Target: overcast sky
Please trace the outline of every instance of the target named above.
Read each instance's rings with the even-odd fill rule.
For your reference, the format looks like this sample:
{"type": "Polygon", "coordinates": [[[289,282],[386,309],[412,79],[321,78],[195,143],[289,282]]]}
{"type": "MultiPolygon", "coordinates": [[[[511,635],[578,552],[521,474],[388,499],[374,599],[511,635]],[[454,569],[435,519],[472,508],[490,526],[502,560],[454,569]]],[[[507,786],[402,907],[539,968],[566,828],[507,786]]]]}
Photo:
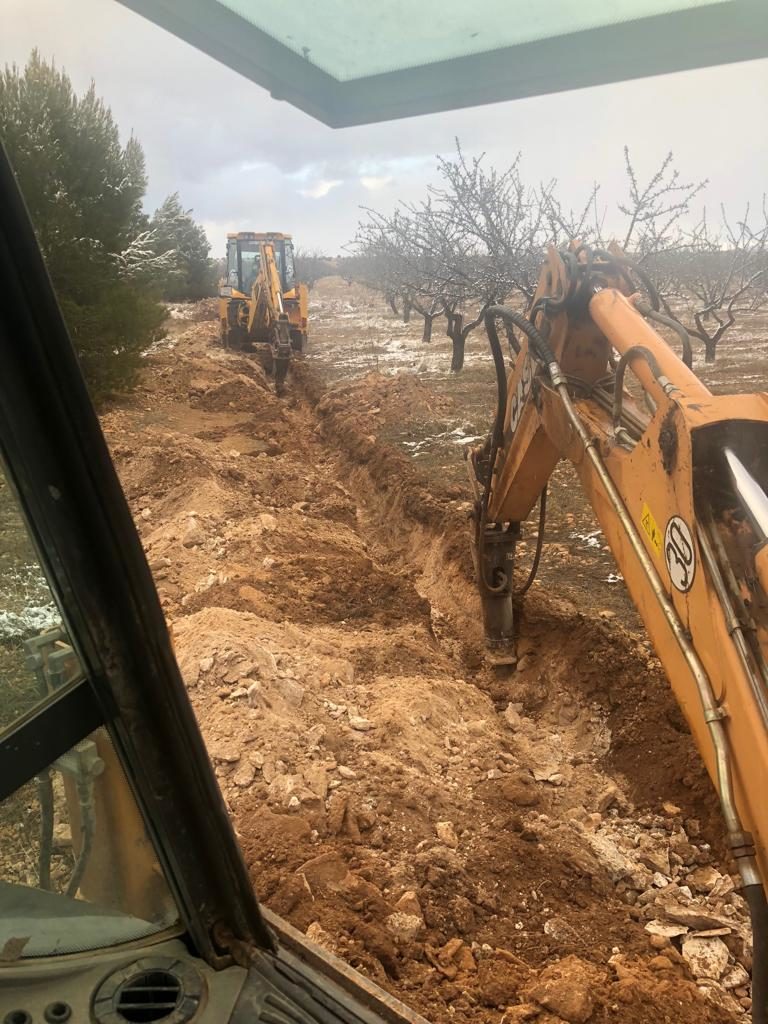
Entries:
{"type": "Polygon", "coordinates": [[[65,68],[79,91],[93,78],[126,137],[133,130],[145,149],[149,179],[148,208],[152,211],[168,193],[178,190],[184,203],[205,226],[215,255],[221,255],[225,231],[239,229],[293,231],[297,244],[336,253],[353,234],[363,204],[389,210],[400,199],[418,199],[435,176],[435,153],[449,154],[458,135],[467,154],[484,152],[500,167],[522,149],[525,172],[532,182],[557,177],[567,200],[577,205],[595,179],[602,183],[603,203],[615,203],[623,186],[623,145],[629,145],[640,173],[650,173],[670,148],[686,178],[710,180],[705,202],[714,209],[722,201],[735,210],[749,200],[758,204],[768,185],[768,134],[764,125],[768,101],[768,61],[758,61],[357,128],[333,130],[269,96],[267,92],[110,0],[0,0],[0,63],[23,63],[33,46],[65,68]]]}

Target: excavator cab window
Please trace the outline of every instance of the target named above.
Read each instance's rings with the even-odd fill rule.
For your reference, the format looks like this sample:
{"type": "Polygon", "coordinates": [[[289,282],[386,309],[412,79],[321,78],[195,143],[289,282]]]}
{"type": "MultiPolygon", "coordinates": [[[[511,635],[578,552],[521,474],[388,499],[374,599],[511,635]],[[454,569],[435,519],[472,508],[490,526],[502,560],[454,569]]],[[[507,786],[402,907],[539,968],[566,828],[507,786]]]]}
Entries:
{"type": "Polygon", "coordinates": [[[229,239],[227,243],[227,273],[226,282],[228,286],[238,288],[239,290],[240,284],[239,257],[238,250],[238,243],[236,239],[229,239]]]}
{"type": "Polygon", "coordinates": [[[0,521],[4,545],[0,553],[0,733],[51,700],[51,695],[61,686],[82,675],[78,659],[72,647],[59,610],[0,461],[0,521]],[[52,673],[44,674],[42,655],[38,656],[38,647],[45,646],[40,637],[56,638],[51,655],[52,673]]]}
{"type": "Polygon", "coordinates": [[[289,239],[284,242],[284,260],[283,287],[285,291],[290,291],[294,289],[295,285],[295,268],[293,244],[289,239]]]}
{"type": "Polygon", "coordinates": [[[258,275],[260,267],[260,249],[258,241],[239,240],[238,244],[240,289],[244,294],[249,294],[258,275]]]}
{"type": "Polygon", "coordinates": [[[414,1024],[421,1019],[366,979],[308,944],[304,936],[259,906],[182,680],[151,573],[88,393],[10,164],[0,143],[0,474],[0,1012],[4,1022],[204,1020],[219,1023],[276,1019],[331,1024],[414,1024]]]}
{"type": "Polygon", "coordinates": [[[210,963],[220,956],[211,932],[219,921],[265,950],[272,946],[229,823],[181,677],[149,569],[89,397],[11,168],[0,144],[0,318],[0,549],[0,876],[0,1012],[29,1007],[26,980],[39,957],[114,948],[172,929],[186,934],[190,949],[210,963]],[[9,1006],[6,989],[17,982],[23,998],[9,1006]]]}
{"type": "Polygon", "coordinates": [[[0,949],[12,943],[14,960],[84,952],[143,938],[174,924],[179,916],[106,729],[97,726],[76,699],[90,684],[63,620],[62,606],[37,554],[15,496],[0,461],[0,519],[4,539],[0,578],[0,833],[4,836],[0,876],[0,949]],[[48,743],[56,733],[71,733],[63,744],[48,743]]]}
{"type": "Polygon", "coordinates": [[[295,285],[295,272],[293,250],[293,246],[291,240],[281,239],[276,239],[272,242],[276,266],[279,274],[283,291],[286,292],[291,291],[295,285]]]}

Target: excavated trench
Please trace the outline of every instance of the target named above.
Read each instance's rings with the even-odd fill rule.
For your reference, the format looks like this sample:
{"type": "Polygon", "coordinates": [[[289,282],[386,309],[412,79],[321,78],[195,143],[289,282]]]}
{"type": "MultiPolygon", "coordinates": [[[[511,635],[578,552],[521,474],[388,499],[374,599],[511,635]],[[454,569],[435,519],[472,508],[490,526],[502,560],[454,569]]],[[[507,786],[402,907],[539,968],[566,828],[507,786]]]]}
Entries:
{"type": "MultiPolygon", "coordinates": [[[[555,587],[539,588],[521,613],[520,662],[516,670],[490,670],[483,665],[479,612],[466,544],[466,490],[440,473],[430,473],[381,436],[427,398],[417,376],[354,372],[332,386],[311,362],[297,368],[287,398],[278,401],[255,362],[215,347],[215,323],[191,321],[177,330],[172,347],[153,354],[136,397],[105,415],[104,423],[172,628],[182,670],[259,897],[299,928],[436,1022],[732,1021],[748,1006],[749,937],[744,908],[720,855],[720,825],[710,787],[645,639],[561,599],[555,587]]],[[[315,351],[323,351],[322,324],[312,337],[315,351]]]]}

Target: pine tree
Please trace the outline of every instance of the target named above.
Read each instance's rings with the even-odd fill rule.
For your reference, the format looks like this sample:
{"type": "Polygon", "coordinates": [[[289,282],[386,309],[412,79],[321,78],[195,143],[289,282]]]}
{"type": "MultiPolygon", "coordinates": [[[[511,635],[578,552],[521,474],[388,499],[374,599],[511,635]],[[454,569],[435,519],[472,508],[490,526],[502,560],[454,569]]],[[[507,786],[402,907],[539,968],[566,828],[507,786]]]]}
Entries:
{"type": "Polygon", "coordinates": [[[175,255],[175,266],[167,275],[163,291],[164,298],[173,301],[194,300],[215,294],[215,279],[213,262],[209,258],[210,246],[203,228],[194,221],[191,210],[184,210],[177,192],[168,196],[155,213],[150,223],[156,250],[159,255],[169,251],[175,255]]]}
{"type": "Polygon", "coordinates": [[[13,64],[0,73],[0,132],[24,196],[87,382],[97,400],[132,383],[144,350],[162,336],[163,310],[151,272],[159,256],[161,268],[169,257],[141,240],[149,228],[141,209],[147,182],[142,148],[133,136],[123,147],[111,111],[97,95],[94,83],[78,98],[67,75],[33,51],[23,71],[13,64]]]}

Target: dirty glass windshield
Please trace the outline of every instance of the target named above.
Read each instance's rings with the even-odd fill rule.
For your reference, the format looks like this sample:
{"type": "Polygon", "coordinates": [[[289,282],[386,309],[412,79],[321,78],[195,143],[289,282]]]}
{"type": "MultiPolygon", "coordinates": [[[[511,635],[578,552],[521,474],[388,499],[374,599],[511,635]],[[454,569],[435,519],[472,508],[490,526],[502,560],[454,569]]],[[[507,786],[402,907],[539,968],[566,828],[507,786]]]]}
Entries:
{"type": "Polygon", "coordinates": [[[228,286],[238,287],[239,283],[238,256],[238,247],[236,239],[230,239],[227,243],[226,270],[226,282],[228,286]]]}
{"type": "Polygon", "coordinates": [[[291,290],[295,284],[295,270],[293,246],[289,240],[284,243],[285,249],[285,259],[284,282],[284,286],[286,290],[291,290]]]}
{"type": "Polygon", "coordinates": [[[240,274],[241,290],[246,293],[250,292],[255,282],[259,272],[260,264],[260,250],[258,242],[240,242],[240,274]]]}
{"type": "MultiPolygon", "coordinates": [[[[0,962],[81,951],[133,940],[169,926],[178,916],[137,807],[106,730],[100,727],[9,794],[4,779],[0,781],[0,894],[0,962]]],[[[83,678],[83,672],[9,482],[0,465],[0,744],[18,744],[20,758],[26,753],[20,733],[32,719],[83,678]]]]}
{"type": "Polygon", "coordinates": [[[273,248],[274,256],[277,269],[284,289],[286,287],[284,273],[284,261],[283,256],[284,244],[281,242],[275,242],[273,248]]]}
{"type": "Polygon", "coordinates": [[[171,926],[177,919],[177,912],[124,775],[105,729],[101,727],[59,758],[0,803],[0,960],[5,961],[81,952],[139,939],[171,926]]]}
{"type": "Polygon", "coordinates": [[[7,478],[0,462],[0,733],[51,697],[58,688],[69,683],[82,674],[55,601],[7,478]],[[43,650],[47,651],[45,674],[41,669],[43,650]]]}

